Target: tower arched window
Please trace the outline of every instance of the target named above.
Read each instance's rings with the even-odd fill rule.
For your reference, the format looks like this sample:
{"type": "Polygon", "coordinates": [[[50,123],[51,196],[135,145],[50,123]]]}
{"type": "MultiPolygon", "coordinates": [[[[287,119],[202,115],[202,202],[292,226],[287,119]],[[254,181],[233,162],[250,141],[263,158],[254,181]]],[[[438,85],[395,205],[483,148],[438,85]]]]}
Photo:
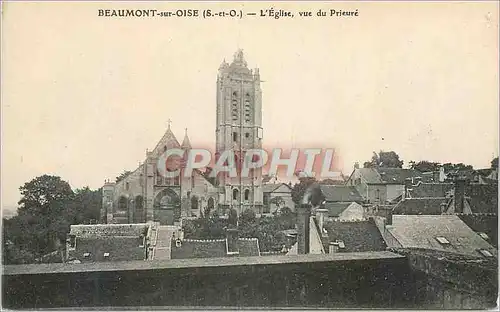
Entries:
{"type": "Polygon", "coordinates": [[[238,196],[239,192],[237,188],[233,189],[233,200],[237,200],[238,198],[238,196]]]}
{"type": "Polygon", "coordinates": [[[191,209],[193,210],[197,210],[198,208],[198,198],[196,196],[192,196],[194,197],[191,197],[191,209]]]}
{"type": "Polygon", "coordinates": [[[244,193],[244,198],[245,200],[249,200],[250,194],[250,192],[247,188],[244,193]]]}

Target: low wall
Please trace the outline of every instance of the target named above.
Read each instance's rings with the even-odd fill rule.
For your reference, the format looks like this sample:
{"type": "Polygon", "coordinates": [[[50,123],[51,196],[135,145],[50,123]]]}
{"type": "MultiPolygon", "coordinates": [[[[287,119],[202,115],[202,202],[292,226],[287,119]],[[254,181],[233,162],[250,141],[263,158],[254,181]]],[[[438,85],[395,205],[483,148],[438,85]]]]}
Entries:
{"type": "Polygon", "coordinates": [[[414,306],[414,286],[406,258],[388,252],[333,255],[311,255],[210,259],[172,260],[165,262],[152,261],[109,265],[95,264],[94,268],[88,265],[61,264],[55,267],[46,267],[41,272],[39,268],[5,267],[3,279],[3,306],[7,308],[41,308],[155,306],[276,307],[385,308],[406,308],[414,306]]]}

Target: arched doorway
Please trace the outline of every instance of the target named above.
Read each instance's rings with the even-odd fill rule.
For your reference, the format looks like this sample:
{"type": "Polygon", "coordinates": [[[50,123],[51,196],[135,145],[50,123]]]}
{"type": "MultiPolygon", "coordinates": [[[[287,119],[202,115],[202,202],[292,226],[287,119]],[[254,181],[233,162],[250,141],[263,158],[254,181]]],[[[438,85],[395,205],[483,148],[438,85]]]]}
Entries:
{"type": "Polygon", "coordinates": [[[162,224],[173,225],[175,220],[180,216],[180,199],[178,195],[171,189],[167,188],[158,193],[155,198],[154,205],[154,220],[162,224]]]}
{"type": "Polygon", "coordinates": [[[120,223],[128,223],[128,218],[129,214],[128,207],[128,198],[125,196],[120,196],[118,202],[117,208],[113,215],[113,219],[115,219],[115,222],[120,223]]]}
{"type": "Polygon", "coordinates": [[[140,195],[135,197],[135,205],[134,218],[134,222],[138,223],[142,223],[145,222],[144,200],[143,196],[140,195]]]}

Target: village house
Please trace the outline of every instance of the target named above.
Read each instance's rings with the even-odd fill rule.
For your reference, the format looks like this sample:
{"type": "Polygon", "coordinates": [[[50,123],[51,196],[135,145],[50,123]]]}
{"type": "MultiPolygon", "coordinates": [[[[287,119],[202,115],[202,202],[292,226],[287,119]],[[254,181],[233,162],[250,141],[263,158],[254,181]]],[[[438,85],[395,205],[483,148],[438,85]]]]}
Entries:
{"type": "Polygon", "coordinates": [[[295,211],[295,204],[292,199],[292,189],[290,185],[285,183],[267,183],[263,185],[263,207],[262,214],[267,215],[272,214],[276,212],[280,209],[285,207],[289,208],[293,211],[295,211]]]}
{"type": "Polygon", "coordinates": [[[355,220],[365,218],[365,209],[363,205],[365,201],[361,195],[360,195],[355,187],[343,185],[320,185],[320,189],[321,195],[324,200],[320,207],[328,211],[326,219],[331,221],[336,220],[355,220]]]}
{"type": "Polygon", "coordinates": [[[390,168],[360,168],[357,165],[347,180],[346,185],[355,187],[359,193],[368,203],[375,204],[384,204],[393,202],[404,193],[405,180],[408,178],[412,178],[417,181],[423,179],[422,174],[414,169],[390,168]]]}

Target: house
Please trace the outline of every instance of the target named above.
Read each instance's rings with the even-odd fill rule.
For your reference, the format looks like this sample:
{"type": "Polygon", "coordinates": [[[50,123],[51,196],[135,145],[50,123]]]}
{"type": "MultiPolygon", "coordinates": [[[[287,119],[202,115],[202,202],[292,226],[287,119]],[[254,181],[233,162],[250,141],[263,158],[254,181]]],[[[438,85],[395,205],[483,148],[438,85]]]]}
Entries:
{"type": "Polygon", "coordinates": [[[148,255],[148,247],[152,231],[152,224],[99,224],[95,225],[71,225],[67,246],[67,261],[81,263],[89,262],[112,261],[146,260],[148,255]]]}
{"type": "Polygon", "coordinates": [[[335,220],[352,220],[364,218],[364,207],[361,205],[365,202],[355,187],[343,185],[320,185],[320,189],[321,195],[324,200],[320,207],[328,210],[328,214],[327,219],[332,221],[335,220]]]}
{"type": "Polygon", "coordinates": [[[395,239],[399,246],[403,248],[430,249],[429,250],[444,251],[459,254],[472,255],[476,256],[481,255],[485,257],[497,257],[497,251],[490,243],[470,228],[456,215],[392,215],[392,222],[386,226],[387,230],[395,239]]]}
{"type": "Polygon", "coordinates": [[[439,214],[452,214],[495,213],[497,206],[497,189],[490,185],[472,184],[467,179],[455,179],[453,183],[426,183],[418,182],[414,185],[411,180],[407,179],[405,185],[405,194],[400,199],[393,212],[395,214],[422,214],[426,215],[439,214]]]}
{"type": "Polygon", "coordinates": [[[284,207],[288,207],[293,211],[295,211],[295,205],[292,199],[292,189],[290,185],[285,183],[269,183],[263,185],[263,207],[262,214],[271,214],[284,207]]]}
{"type": "Polygon", "coordinates": [[[389,203],[393,201],[404,193],[405,180],[409,178],[415,181],[422,180],[422,174],[414,169],[391,168],[355,168],[346,183],[349,186],[354,186],[362,197],[369,203],[378,203],[380,204],[389,203]]]}

